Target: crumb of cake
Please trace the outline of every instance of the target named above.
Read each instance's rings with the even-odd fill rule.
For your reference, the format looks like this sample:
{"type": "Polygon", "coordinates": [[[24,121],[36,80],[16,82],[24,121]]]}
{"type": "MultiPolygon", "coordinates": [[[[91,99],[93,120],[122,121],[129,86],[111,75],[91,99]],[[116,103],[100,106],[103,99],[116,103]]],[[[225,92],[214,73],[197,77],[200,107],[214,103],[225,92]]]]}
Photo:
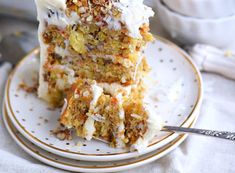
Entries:
{"type": "Polygon", "coordinates": [[[33,84],[35,85],[29,86],[24,82],[21,82],[18,87],[18,89],[24,90],[24,91],[28,93],[32,93],[36,94],[37,92],[38,87],[38,83],[33,84]]]}
{"type": "Polygon", "coordinates": [[[60,140],[72,140],[72,134],[71,130],[67,129],[64,129],[58,128],[54,130],[53,130],[52,134],[55,135],[56,138],[60,140]]]}
{"type": "Polygon", "coordinates": [[[52,107],[47,107],[47,110],[50,111],[55,111],[56,108],[52,107]]]}
{"type": "Polygon", "coordinates": [[[78,147],[82,147],[83,145],[83,143],[79,141],[79,142],[76,143],[77,148],[78,147]]]}

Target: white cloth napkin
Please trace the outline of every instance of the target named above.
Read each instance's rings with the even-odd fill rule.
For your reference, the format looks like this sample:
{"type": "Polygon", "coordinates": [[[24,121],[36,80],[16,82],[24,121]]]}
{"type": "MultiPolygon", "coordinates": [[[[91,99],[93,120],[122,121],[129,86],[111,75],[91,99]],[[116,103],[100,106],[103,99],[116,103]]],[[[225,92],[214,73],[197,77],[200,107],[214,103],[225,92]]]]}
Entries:
{"type": "Polygon", "coordinates": [[[191,56],[193,58],[197,65],[200,70],[208,72],[212,72],[220,74],[224,76],[235,80],[235,51],[229,50],[222,50],[212,46],[200,44],[194,45],[196,46],[186,48],[191,56]]]}
{"type": "MultiPolygon", "coordinates": [[[[129,173],[200,173],[206,173],[210,172],[217,173],[230,173],[235,172],[235,142],[198,136],[190,135],[186,141],[171,153],[156,161],[138,168],[122,172],[129,173]]],[[[201,128],[222,130],[235,131],[235,81],[229,80],[217,75],[203,73],[204,89],[204,99],[201,112],[196,127],[201,128]]],[[[5,128],[1,116],[0,121],[0,173],[43,173],[47,172],[54,173],[62,173],[64,171],[50,167],[34,159],[23,151],[11,138],[5,128]]],[[[3,96],[3,89],[6,77],[10,69],[10,64],[4,64],[0,69],[0,103],[2,102],[3,96]]]]}

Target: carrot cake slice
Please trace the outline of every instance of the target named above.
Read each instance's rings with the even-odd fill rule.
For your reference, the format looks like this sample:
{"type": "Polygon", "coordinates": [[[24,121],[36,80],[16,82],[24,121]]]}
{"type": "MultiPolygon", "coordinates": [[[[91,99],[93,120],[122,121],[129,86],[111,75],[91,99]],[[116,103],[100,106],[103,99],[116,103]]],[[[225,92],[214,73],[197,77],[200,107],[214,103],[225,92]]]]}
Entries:
{"type": "Polygon", "coordinates": [[[40,57],[41,55],[39,87],[38,92],[39,97],[47,101],[50,105],[58,107],[64,104],[60,122],[67,128],[76,129],[77,135],[85,138],[89,140],[93,137],[99,138],[109,142],[113,147],[126,146],[136,146],[147,145],[148,141],[152,139],[159,126],[152,127],[150,122],[151,116],[143,101],[145,91],[144,86],[143,79],[150,69],[143,54],[146,44],[154,39],[149,30],[149,17],[154,15],[152,9],[144,5],[142,0],[35,0],[37,6],[39,25],[40,57]]]}
{"type": "Polygon", "coordinates": [[[110,143],[111,146],[116,147],[127,147],[135,149],[142,149],[147,146],[148,142],[153,138],[156,133],[160,129],[161,123],[156,116],[150,116],[151,111],[150,106],[144,103],[144,99],[145,87],[142,81],[137,85],[124,87],[118,84],[112,83],[114,84],[97,83],[96,81],[88,79],[84,80],[83,79],[75,81],[67,95],[60,119],[61,124],[70,129],[75,129],[78,136],[82,137],[90,141],[94,137],[110,143]]]}

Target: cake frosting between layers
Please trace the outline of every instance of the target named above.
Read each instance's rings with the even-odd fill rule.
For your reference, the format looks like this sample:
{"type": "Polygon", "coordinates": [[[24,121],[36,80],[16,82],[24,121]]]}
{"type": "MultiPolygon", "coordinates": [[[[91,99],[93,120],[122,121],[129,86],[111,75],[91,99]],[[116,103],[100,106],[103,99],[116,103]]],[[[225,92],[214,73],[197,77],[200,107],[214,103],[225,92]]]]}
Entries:
{"type": "Polygon", "coordinates": [[[93,137],[99,138],[108,142],[115,147],[129,147],[142,151],[160,128],[159,121],[152,112],[148,105],[144,103],[144,84],[142,79],[148,74],[149,68],[146,59],[142,53],[147,43],[153,40],[152,36],[149,32],[149,18],[154,14],[151,8],[144,5],[142,0],[36,0],[39,24],[39,30],[38,28],[40,47],[40,72],[38,96],[54,106],[63,106],[60,123],[69,129],[74,128],[78,136],[83,137],[90,141],[93,137]]]}

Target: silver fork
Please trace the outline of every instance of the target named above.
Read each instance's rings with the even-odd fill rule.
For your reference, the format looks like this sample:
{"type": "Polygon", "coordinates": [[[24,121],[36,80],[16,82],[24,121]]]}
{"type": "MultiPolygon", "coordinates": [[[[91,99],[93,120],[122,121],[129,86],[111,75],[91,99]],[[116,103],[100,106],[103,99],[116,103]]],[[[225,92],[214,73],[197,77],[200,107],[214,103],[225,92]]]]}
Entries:
{"type": "Polygon", "coordinates": [[[235,133],[233,132],[220,131],[210,130],[200,129],[192,128],[188,128],[172,126],[164,126],[162,129],[162,131],[173,132],[181,133],[194,134],[201,135],[209,137],[213,137],[229,140],[235,141],[235,133]]]}

